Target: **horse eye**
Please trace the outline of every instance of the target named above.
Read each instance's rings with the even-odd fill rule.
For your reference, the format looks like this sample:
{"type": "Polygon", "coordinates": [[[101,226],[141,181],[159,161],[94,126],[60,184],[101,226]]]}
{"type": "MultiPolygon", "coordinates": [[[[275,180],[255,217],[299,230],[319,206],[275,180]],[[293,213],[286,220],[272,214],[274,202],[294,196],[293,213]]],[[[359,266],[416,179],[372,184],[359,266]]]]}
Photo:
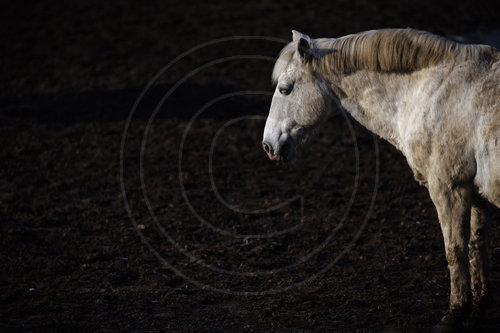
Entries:
{"type": "Polygon", "coordinates": [[[291,90],[292,92],[292,87],[288,86],[289,87],[280,87],[279,90],[280,93],[286,95],[290,94],[291,90]]]}

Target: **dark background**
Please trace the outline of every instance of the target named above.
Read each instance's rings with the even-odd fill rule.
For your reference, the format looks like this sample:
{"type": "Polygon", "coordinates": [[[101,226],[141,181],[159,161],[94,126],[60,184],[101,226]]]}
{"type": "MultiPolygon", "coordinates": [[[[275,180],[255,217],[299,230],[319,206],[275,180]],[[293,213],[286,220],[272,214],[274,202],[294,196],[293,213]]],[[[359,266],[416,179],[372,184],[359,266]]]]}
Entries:
{"type": "MultiPolygon", "coordinates": [[[[345,118],[337,113],[296,165],[273,165],[261,150],[262,119],[247,119],[232,123],[219,132],[213,154],[213,185],[208,177],[209,151],[215,135],[228,121],[244,115],[266,115],[271,98],[267,95],[237,95],[221,100],[193,119],[197,110],[211,100],[227,93],[245,90],[272,92],[270,77],[273,61],[284,44],[275,41],[238,39],[210,45],[189,54],[168,68],[145,94],[128,124],[123,153],[123,179],[120,175],[121,140],[128,116],[142,89],[165,65],[186,51],[205,42],[228,36],[267,36],[290,41],[292,28],[315,37],[336,37],[369,29],[410,26],[454,38],[498,44],[499,14],[494,1],[341,1],[315,2],[151,1],[144,5],[133,1],[30,2],[20,1],[0,4],[0,224],[1,232],[0,273],[1,331],[237,331],[427,331],[439,320],[447,306],[449,287],[443,244],[436,213],[425,189],[417,185],[403,156],[389,144],[374,137],[352,121],[353,135],[345,118]],[[297,200],[277,210],[261,214],[241,214],[225,206],[215,197],[212,185],[230,206],[248,210],[268,207],[298,195],[303,197],[303,225],[285,234],[264,238],[239,237],[281,231],[300,222],[301,205],[297,200]],[[237,55],[262,55],[271,59],[232,59],[199,71],[179,86],[150,119],[157,102],[186,74],[209,61],[237,55]],[[262,272],[293,265],[290,269],[259,275],[230,274],[210,269],[208,264],[232,272],[262,272]],[[179,178],[179,147],[188,121],[193,120],[182,153],[182,173],[179,178]],[[140,145],[147,128],[143,157],[143,185],[140,176],[140,145]],[[126,192],[130,216],[124,203],[122,187],[126,192]],[[193,210],[213,227],[200,223],[193,210]],[[377,159],[381,173],[377,182],[377,159]],[[169,264],[185,277],[175,274],[169,264]]],[[[498,208],[491,208],[490,256],[494,298],[498,298],[500,225],[498,208]]],[[[482,327],[492,331],[500,325],[500,307],[493,301],[482,327]]]]}

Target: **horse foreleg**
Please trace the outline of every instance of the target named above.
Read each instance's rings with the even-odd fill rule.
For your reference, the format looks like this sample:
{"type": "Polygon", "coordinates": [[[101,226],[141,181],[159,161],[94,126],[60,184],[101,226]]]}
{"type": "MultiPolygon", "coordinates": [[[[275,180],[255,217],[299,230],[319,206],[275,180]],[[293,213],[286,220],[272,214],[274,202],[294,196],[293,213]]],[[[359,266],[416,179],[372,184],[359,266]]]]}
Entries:
{"type": "Polygon", "coordinates": [[[463,330],[462,320],[470,308],[471,300],[471,294],[468,255],[468,244],[470,233],[471,189],[469,186],[452,186],[448,183],[436,181],[429,181],[429,192],[437,210],[440,224],[443,235],[446,254],[450,276],[450,288],[449,311],[441,320],[439,324],[435,326],[434,331],[439,332],[453,332],[463,330]]]}
{"type": "Polygon", "coordinates": [[[467,320],[466,325],[470,329],[480,320],[487,305],[488,281],[487,255],[488,241],[488,220],[486,217],[486,211],[484,202],[480,203],[473,203],[471,210],[471,220],[470,222],[471,228],[469,244],[469,263],[471,282],[471,287],[473,302],[473,309],[467,320]]]}

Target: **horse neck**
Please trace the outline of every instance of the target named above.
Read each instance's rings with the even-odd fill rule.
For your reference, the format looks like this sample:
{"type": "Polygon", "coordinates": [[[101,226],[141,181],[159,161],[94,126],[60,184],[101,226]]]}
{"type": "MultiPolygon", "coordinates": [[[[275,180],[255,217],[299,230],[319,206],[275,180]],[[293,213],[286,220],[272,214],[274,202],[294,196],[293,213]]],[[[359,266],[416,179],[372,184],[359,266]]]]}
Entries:
{"type": "Polygon", "coordinates": [[[404,104],[406,96],[410,93],[412,79],[411,75],[381,73],[365,71],[358,71],[348,75],[337,77],[332,84],[334,94],[337,96],[341,106],[357,120],[362,125],[374,133],[380,136],[399,148],[401,140],[398,133],[397,122],[398,116],[404,104]]]}

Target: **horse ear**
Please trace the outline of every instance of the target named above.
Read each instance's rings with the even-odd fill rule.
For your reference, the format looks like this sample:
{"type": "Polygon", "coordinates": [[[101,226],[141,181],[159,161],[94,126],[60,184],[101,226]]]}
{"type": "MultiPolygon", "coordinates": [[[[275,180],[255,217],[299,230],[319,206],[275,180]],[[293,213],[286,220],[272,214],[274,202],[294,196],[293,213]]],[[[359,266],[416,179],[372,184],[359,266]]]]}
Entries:
{"type": "Polygon", "coordinates": [[[292,30],[292,38],[293,42],[298,42],[301,38],[306,39],[309,43],[310,41],[310,37],[307,35],[295,30],[292,30]]]}
{"type": "Polygon", "coordinates": [[[305,39],[304,38],[300,38],[297,44],[297,50],[299,55],[301,59],[304,63],[310,61],[312,58],[313,54],[312,52],[310,43],[305,39]]]}
{"type": "Polygon", "coordinates": [[[310,37],[295,30],[292,30],[293,40],[295,42],[297,42],[297,50],[299,55],[301,59],[304,63],[310,60],[311,60],[312,56],[313,56],[313,52],[311,48],[311,41],[310,37]]]}

